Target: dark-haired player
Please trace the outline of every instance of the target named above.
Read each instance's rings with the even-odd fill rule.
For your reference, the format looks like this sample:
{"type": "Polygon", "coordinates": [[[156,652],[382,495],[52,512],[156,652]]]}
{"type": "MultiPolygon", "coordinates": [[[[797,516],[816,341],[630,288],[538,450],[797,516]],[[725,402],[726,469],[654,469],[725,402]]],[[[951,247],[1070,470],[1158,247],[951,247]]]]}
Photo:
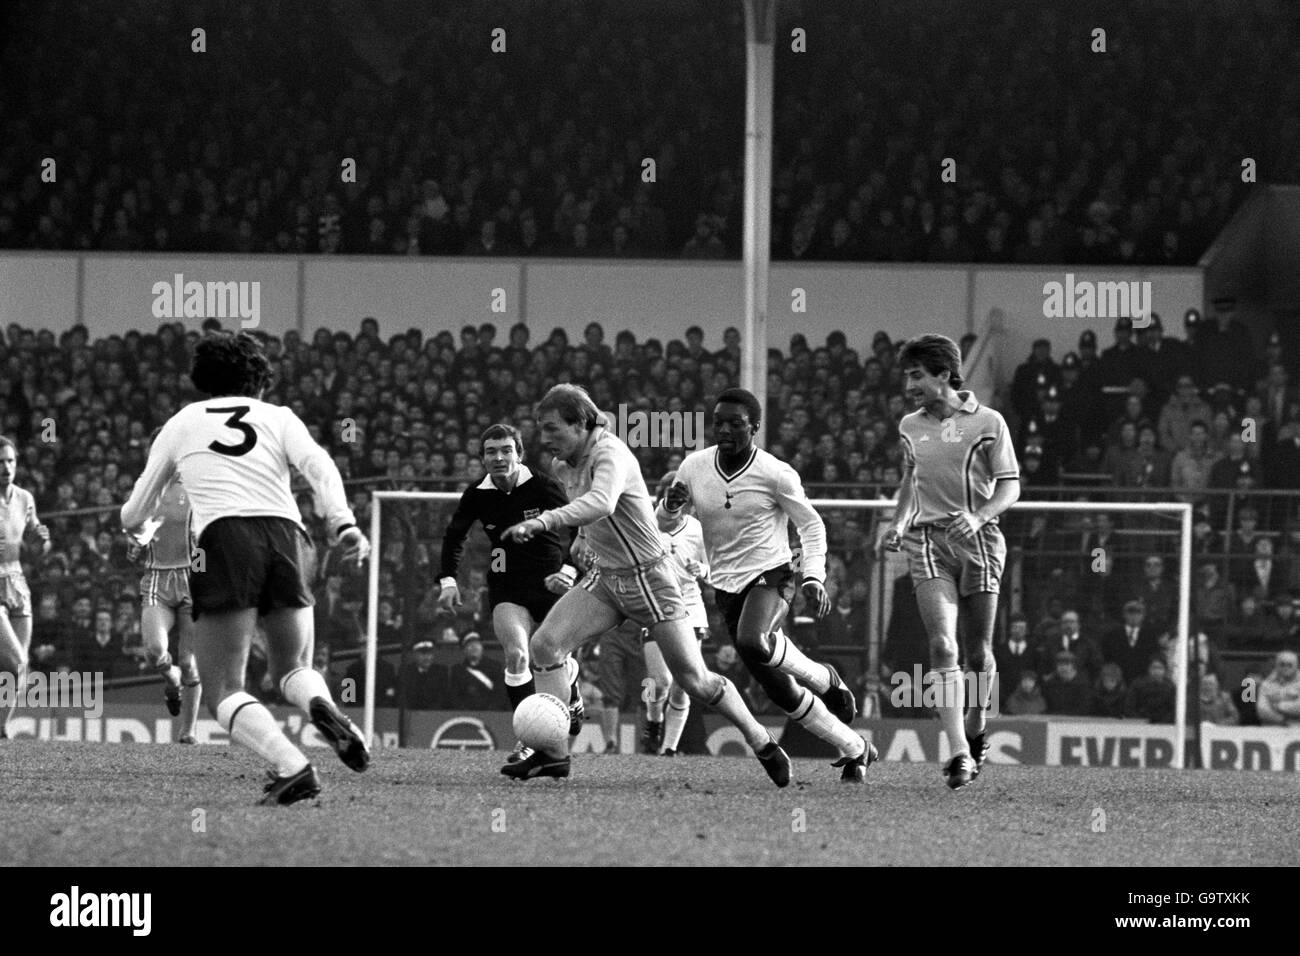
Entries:
{"type": "Polygon", "coordinates": [[[29,647],[32,633],[31,596],[20,562],[23,541],[28,533],[34,533],[41,542],[42,553],[48,553],[51,547],[49,529],[38,520],[35,501],[31,493],[14,484],[17,466],[17,450],[13,440],[0,436],[0,673],[13,674],[14,698],[6,704],[0,701],[0,739],[7,737],[7,723],[23,694],[26,682],[29,647]]]}
{"type": "MultiPolygon", "coordinates": [[[[475,521],[480,522],[492,547],[486,579],[494,631],[505,653],[505,685],[512,709],[536,691],[527,655],[529,636],[559,598],[576,582],[577,570],[565,562],[567,547],[558,531],[548,531],[523,544],[503,537],[505,529],[568,502],[563,487],[551,476],[530,470],[523,462],[523,441],[519,430],[509,424],[493,424],[482,435],[482,459],[486,474],[481,482],[465,490],[444,534],[439,580],[442,589],[437,603],[448,612],[462,603],[456,577],[466,538],[475,521]]],[[[578,666],[570,657],[566,665],[570,674],[570,734],[579,733],[584,708],[577,684],[578,666]]],[[[529,749],[519,744],[509,757],[511,763],[529,755],[529,749]]]]}
{"type": "Polygon", "coordinates": [[[789,465],[753,445],[754,432],[761,419],[761,408],[753,393],[734,387],[718,395],[713,415],[716,445],[690,453],[683,461],[658,511],[661,522],[675,522],[688,503],[701,523],[716,600],[743,663],[772,699],[790,718],[837,748],[843,781],[862,783],[868,766],[877,759],[876,749],[848,726],[855,713],[855,699],[832,666],[809,660],[779,628],[799,587],[821,618],[830,610],[825,588],[826,536],[823,521],[809,503],[797,473],[789,465]],[[798,528],[803,554],[802,570],[795,571],[788,531],[790,521],[798,528]]]}
{"type": "Polygon", "coordinates": [[[311,546],[290,487],[290,465],[298,469],[312,486],[317,506],[348,559],[362,562],[370,545],[356,525],[336,466],[292,411],[260,400],[270,380],[270,366],[255,338],[245,333],[209,333],[196,344],[191,377],[195,386],[210,397],[184,407],[165,424],[151,448],[146,466],[120,516],[126,532],[137,535],[175,474],[179,474],[190,503],[196,548],[191,576],[196,660],[206,686],[208,709],[234,740],[274,765],[262,804],[287,804],[319,794],[320,778],[304,754],[285,736],[271,712],[243,688],[253,630],[260,624],[267,637],[270,669],[285,700],[301,709],[349,767],[362,772],[371,757],[364,737],[334,703],[324,680],[311,666],[314,641],[313,600],[307,577],[311,546]]]}
{"type": "MultiPolygon", "coordinates": [[[[610,432],[590,396],[579,385],[563,384],[552,387],[537,406],[542,445],[556,457],[555,471],[571,500],[568,504],[509,528],[504,536],[525,541],[559,527],[580,527],[596,564],[559,600],[531,638],[531,659],[538,691],[561,696],[568,686],[563,664],[570,651],[626,620],[649,630],[674,678],[690,696],[715,708],[737,727],[775,784],[784,788],[790,781],[790,760],[748,709],[738,690],[725,678],[706,670],[677,578],[662,543],[649,496],[636,458],[626,444],[610,432]]],[[[518,779],[542,776],[568,777],[570,767],[569,754],[537,751],[525,760],[502,767],[502,773],[518,779]]]]}
{"type": "Polygon", "coordinates": [[[981,405],[970,391],[962,390],[961,355],[955,342],[941,335],[926,334],[906,342],[898,357],[907,396],[918,408],[901,419],[899,429],[904,451],[904,467],[893,524],[886,535],[886,547],[907,553],[918,606],[929,637],[932,672],[926,679],[935,683],[939,704],[936,708],[953,755],[943,769],[949,788],[960,789],[977,777],[988,752],[985,730],[996,670],[992,646],[997,603],[1006,550],[997,518],[1019,499],[1019,468],[1006,424],[999,412],[981,405]],[[967,709],[957,651],[958,613],[967,637],[967,664],[978,676],[978,699],[967,709]]]}

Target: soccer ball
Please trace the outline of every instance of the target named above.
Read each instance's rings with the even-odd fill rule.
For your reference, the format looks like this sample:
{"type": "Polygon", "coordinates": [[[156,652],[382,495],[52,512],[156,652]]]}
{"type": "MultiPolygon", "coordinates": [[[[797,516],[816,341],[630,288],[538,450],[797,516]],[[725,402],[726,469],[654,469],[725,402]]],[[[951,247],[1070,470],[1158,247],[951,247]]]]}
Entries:
{"type": "Polygon", "coordinates": [[[513,729],[516,736],[524,745],[536,750],[557,751],[563,752],[566,747],[570,724],[569,706],[552,694],[538,693],[529,696],[520,702],[513,715],[513,729]]]}

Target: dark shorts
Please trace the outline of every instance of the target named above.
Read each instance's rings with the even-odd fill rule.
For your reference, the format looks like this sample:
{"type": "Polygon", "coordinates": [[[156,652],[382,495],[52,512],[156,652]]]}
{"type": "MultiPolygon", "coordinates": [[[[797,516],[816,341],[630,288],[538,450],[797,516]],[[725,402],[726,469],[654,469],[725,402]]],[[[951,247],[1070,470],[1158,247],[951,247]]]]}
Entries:
{"type": "Polygon", "coordinates": [[[202,614],[256,608],[260,616],[277,609],[311,607],[314,602],[305,570],[312,565],[312,546],[305,532],[293,522],[281,517],[223,517],[205,527],[196,544],[197,552],[190,576],[190,590],[193,603],[192,616],[197,621],[202,614]]]}
{"type": "Polygon", "coordinates": [[[550,592],[542,585],[512,586],[505,582],[498,584],[488,583],[489,612],[495,609],[498,605],[504,603],[514,604],[525,608],[535,623],[539,625],[562,595],[550,592]]]}
{"type": "Polygon", "coordinates": [[[747,595],[756,588],[764,588],[775,589],[781,598],[788,604],[792,602],[798,590],[797,574],[790,563],[785,563],[762,573],[737,593],[724,592],[715,588],[715,602],[725,621],[733,642],[736,641],[739,622],[747,595]]]}

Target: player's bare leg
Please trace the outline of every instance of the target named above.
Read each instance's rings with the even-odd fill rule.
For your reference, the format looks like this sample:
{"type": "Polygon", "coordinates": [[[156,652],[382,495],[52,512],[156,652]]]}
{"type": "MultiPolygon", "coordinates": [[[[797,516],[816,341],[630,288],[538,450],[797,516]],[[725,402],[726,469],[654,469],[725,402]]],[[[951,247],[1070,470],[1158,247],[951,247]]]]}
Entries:
{"type": "Polygon", "coordinates": [[[198,668],[194,656],[194,623],[188,606],[183,606],[178,614],[177,635],[178,664],[181,674],[179,730],[178,741],[183,744],[193,744],[202,692],[198,668]]]}
{"type": "MultiPolygon", "coordinates": [[[[285,700],[302,711],[321,734],[333,747],[341,760],[354,771],[362,772],[369,766],[370,754],[366,741],[357,727],[336,705],[322,675],[311,666],[314,644],[314,620],[312,607],[275,609],[262,617],[261,625],[267,636],[268,663],[271,677],[276,681],[285,700]]],[[[200,662],[200,673],[205,673],[200,662]]]]}
{"type": "MultiPolygon", "coordinates": [[[[530,665],[534,674],[536,692],[550,694],[564,701],[569,693],[571,677],[568,665],[571,653],[596,636],[618,625],[623,620],[620,613],[583,589],[575,587],[562,595],[533,634],[530,641],[530,665]]],[[[568,753],[537,751],[524,760],[504,765],[500,772],[516,779],[525,780],[535,776],[568,777],[570,761],[568,753]]]]}
{"type": "Polygon", "coordinates": [[[736,687],[724,677],[708,670],[693,631],[685,620],[659,622],[650,629],[651,637],[658,644],[673,678],[690,697],[716,709],[737,728],[760,761],[771,779],[780,787],[788,786],[790,778],[790,764],[788,756],[773,740],[765,727],[753,716],[736,687]]]}
{"type": "Polygon", "coordinates": [[[6,609],[0,607],[0,672],[11,675],[14,696],[7,706],[0,706],[0,739],[7,737],[7,726],[20,700],[24,699],[24,692],[26,684],[28,656],[32,629],[30,616],[10,617],[6,609]]]}
{"type": "Polygon", "coordinates": [[[643,686],[642,698],[646,708],[646,728],[642,741],[644,753],[657,755],[664,741],[665,706],[673,683],[672,675],[656,642],[647,640],[643,648],[648,681],[643,686]]]}
{"type": "MultiPolygon", "coordinates": [[[[530,636],[536,625],[526,607],[509,602],[502,602],[493,609],[493,629],[503,647],[505,672],[504,680],[512,711],[525,699],[537,692],[529,660],[529,648],[530,636]]],[[[571,715],[571,735],[576,735],[585,716],[577,689],[578,664],[571,657],[566,665],[570,674],[570,687],[568,698],[571,715]]],[[[508,759],[513,762],[528,756],[529,749],[518,743],[508,759]]]]}
{"type": "Polygon", "coordinates": [[[977,776],[987,755],[988,746],[985,734],[987,713],[996,694],[996,663],[993,651],[993,643],[999,594],[991,592],[977,592],[960,600],[960,614],[965,635],[967,665],[975,675],[976,700],[968,700],[965,718],[965,732],[977,776]]]}
{"type": "Polygon", "coordinates": [[[248,748],[274,766],[262,803],[289,803],[316,796],[320,790],[319,780],[305,755],[285,736],[270,711],[243,688],[248,655],[257,621],[256,608],[204,614],[195,623],[195,660],[208,685],[207,703],[209,711],[230,735],[232,741],[248,748]]]}
{"type": "Polygon", "coordinates": [[[874,759],[864,739],[832,713],[818,696],[798,684],[790,674],[778,669],[774,662],[774,651],[787,659],[795,654],[811,664],[779,631],[778,623],[786,614],[788,606],[777,591],[771,588],[755,587],[746,596],[737,628],[737,650],[750,672],[762,685],[773,701],[792,719],[820,738],[835,746],[840,758],[834,765],[847,768],[844,779],[849,782],[862,782],[866,766],[874,759]]]}
{"type": "Polygon", "coordinates": [[[936,709],[943,731],[948,737],[952,757],[945,769],[949,786],[955,790],[968,784],[974,775],[974,762],[971,758],[963,724],[964,696],[960,669],[957,662],[957,643],[958,597],[955,583],[945,578],[931,578],[918,584],[916,588],[917,604],[929,638],[931,670],[926,680],[932,684],[931,694],[936,696],[936,709]]]}
{"type": "Polygon", "coordinates": [[[172,717],[181,713],[181,670],[173,661],[168,649],[169,636],[177,617],[174,609],[159,605],[145,605],[141,614],[142,640],[147,661],[152,669],[164,678],[164,695],[167,708],[172,717]]]}

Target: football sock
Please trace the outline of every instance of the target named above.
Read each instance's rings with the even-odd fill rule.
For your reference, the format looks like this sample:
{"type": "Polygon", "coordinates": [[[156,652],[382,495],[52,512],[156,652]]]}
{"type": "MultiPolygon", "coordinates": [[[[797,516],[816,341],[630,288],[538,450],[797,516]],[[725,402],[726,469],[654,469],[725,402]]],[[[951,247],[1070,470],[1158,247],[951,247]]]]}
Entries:
{"type": "Polygon", "coordinates": [[[669,692],[656,682],[653,695],[645,699],[647,720],[653,722],[662,722],[665,718],[665,705],[669,692]]]}
{"type": "Polygon", "coordinates": [[[834,745],[842,756],[859,756],[866,747],[863,738],[832,715],[821,700],[808,690],[801,688],[802,698],[798,707],[789,713],[790,717],[816,736],[834,745]]]}
{"type": "Polygon", "coordinates": [[[827,692],[831,685],[830,673],[825,665],[812,661],[787,638],[781,630],[777,629],[771,635],[773,647],[772,655],[768,663],[773,667],[793,677],[819,695],[827,692]]]}
{"type": "Polygon", "coordinates": [[[535,682],[531,670],[518,673],[506,672],[504,682],[506,686],[506,691],[512,710],[516,708],[526,698],[535,692],[535,682]]]}
{"type": "Polygon", "coordinates": [[[600,721],[606,742],[619,745],[619,710],[615,707],[606,704],[601,713],[600,721]]]}
{"type": "Polygon", "coordinates": [[[285,700],[307,713],[313,699],[321,696],[332,703],[332,698],[322,675],[310,667],[301,667],[289,672],[281,681],[280,686],[281,694],[285,700]]]}
{"type": "Polygon", "coordinates": [[[965,753],[969,755],[969,747],[966,740],[963,723],[964,707],[964,689],[962,685],[962,674],[960,668],[955,665],[949,668],[933,669],[927,677],[933,679],[933,690],[928,692],[937,698],[935,709],[943,730],[950,742],[950,757],[965,753]]]}
{"type": "Polygon", "coordinates": [[[567,704],[570,698],[570,689],[572,681],[568,675],[567,661],[549,668],[539,668],[533,665],[533,673],[535,692],[551,694],[567,704]]]}
{"type": "Polygon", "coordinates": [[[1,673],[12,673],[15,679],[14,685],[15,691],[13,698],[5,708],[0,711],[0,730],[7,728],[8,724],[13,717],[20,701],[26,701],[27,672],[26,667],[16,672],[0,672],[1,673]]]}
{"type": "Polygon", "coordinates": [[[232,741],[246,747],[273,765],[278,776],[288,776],[300,771],[310,762],[282,732],[271,712],[249,693],[241,691],[229,695],[218,704],[216,711],[219,725],[230,734],[232,741]]]}
{"type": "Polygon", "coordinates": [[[200,681],[182,681],[181,697],[180,734],[193,736],[195,732],[202,692],[202,686],[200,681]]]}
{"type": "Polygon", "coordinates": [[[674,683],[670,691],[664,716],[664,730],[663,749],[677,750],[689,714],[690,704],[690,699],[680,687],[674,683]]]}
{"type": "Polygon", "coordinates": [[[987,713],[990,707],[996,687],[996,664],[991,655],[985,657],[984,668],[978,673],[978,684],[976,690],[979,699],[967,708],[965,718],[966,731],[969,736],[977,735],[985,730],[987,713]]]}
{"type": "Polygon", "coordinates": [[[714,708],[739,729],[747,744],[756,752],[767,746],[773,740],[766,727],[757,720],[746,705],[739,691],[730,681],[719,675],[713,675],[720,683],[713,697],[706,702],[714,708]]]}

